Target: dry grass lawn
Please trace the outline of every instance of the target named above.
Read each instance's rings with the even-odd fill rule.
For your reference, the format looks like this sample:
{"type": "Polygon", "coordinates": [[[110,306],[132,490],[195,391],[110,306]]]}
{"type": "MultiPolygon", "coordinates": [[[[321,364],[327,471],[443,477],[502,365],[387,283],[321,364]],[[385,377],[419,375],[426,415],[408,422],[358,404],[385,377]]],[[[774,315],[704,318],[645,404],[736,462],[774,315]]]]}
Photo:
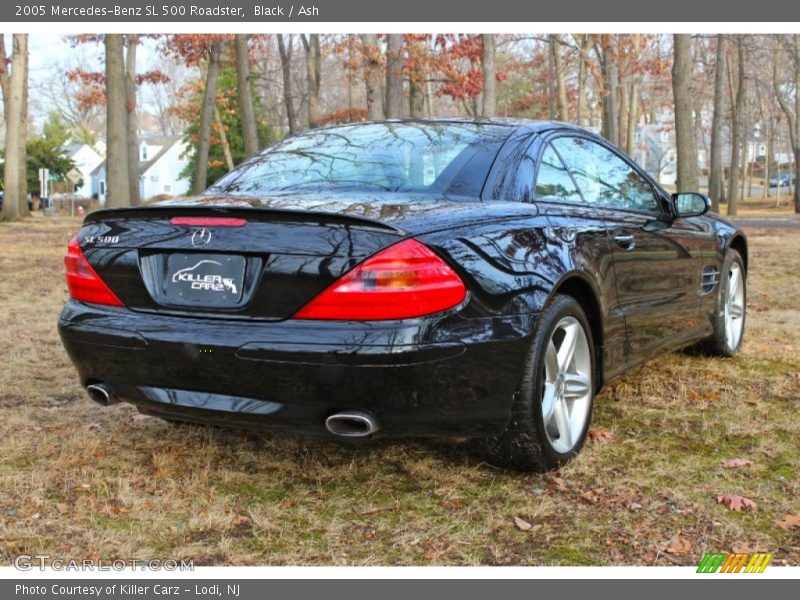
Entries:
{"type": "Polygon", "coordinates": [[[382,442],[362,447],[189,426],[174,427],[122,405],[101,409],[88,400],[59,341],[55,321],[66,298],[61,258],[78,219],[36,217],[21,223],[0,224],[0,552],[0,563],[8,563],[15,555],[44,553],[67,558],[185,558],[200,564],[519,565],[697,564],[706,551],[774,551],[774,564],[800,564],[800,529],[782,528],[778,521],[800,513],[800,354],[800,278],[800,233],[796,230],[750,230],[751,269],[747,340],[741,355],[728,361],[680,353],[656,359],[605,390],[597,399],[593,435],[580,457],[559,473],[545,475],[508,472],[484,465],[463,446],[429,442],[382,442]],[[735,494],[754,500],[758,510],[734,511],[716,501],[717,494],[735,494]],[[728,459],[746,459],[755,464],[734,468],[721,466],[728,459]]]}

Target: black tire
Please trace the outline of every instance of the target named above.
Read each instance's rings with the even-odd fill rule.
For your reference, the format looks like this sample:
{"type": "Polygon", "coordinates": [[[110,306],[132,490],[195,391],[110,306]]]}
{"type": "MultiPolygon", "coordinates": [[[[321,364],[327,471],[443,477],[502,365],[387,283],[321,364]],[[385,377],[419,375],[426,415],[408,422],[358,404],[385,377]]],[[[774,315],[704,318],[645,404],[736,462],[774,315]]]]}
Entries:
{"type": "Polygon", "coordinates": [[[737,354],[741,347],[744,337],[746,321],[746,273],[743,260],[739,252],[734,249],[728,249],[724,258],[720,275],[720,281],[718,285],[716,310],[712,317],[713,333],[705,345],[705,349],[712,355],[724,357],[731,357],[737,354]],[[733,265],[738,266],[742,281],[743,301],[741,332],[736,343],[732,347],[726,335],[726,315],[725,306],[728,299],[728,287],[733,265]]]}
{"type": "Polygon", "coordinates": [[[540,315],[538,327],[533,337],[531,348],[526,359],[521,380],[513,401],[511,419],[505,432],[501,436],[479,440],[481,454],[492,464],[524,471],[546,471],[559,468],[573,458],[580,450],[585,440],[591,418],[596,381],[594,347],[588,320],[582,308],[574,298],[564,295],[557,295],[540,315]],[[574,317],[582,326],[588,343],[591,360],[591,379],[588,411],[585,424],[573,447],[563,454],[553,447],[546,432],[542,408],[545,352],[556,327],[561,320],[569,316],[574,317]]]}

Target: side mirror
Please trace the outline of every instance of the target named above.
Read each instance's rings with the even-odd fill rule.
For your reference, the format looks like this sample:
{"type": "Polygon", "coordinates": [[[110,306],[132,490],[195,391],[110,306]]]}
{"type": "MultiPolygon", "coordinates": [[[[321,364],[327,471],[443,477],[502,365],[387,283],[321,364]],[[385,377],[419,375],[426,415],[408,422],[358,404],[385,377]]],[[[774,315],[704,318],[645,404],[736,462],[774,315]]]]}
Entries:
{"type": "Polygon", "coordinates": [[[676,216],[681,217],[686,217],[699,216],[705,214],[710,209],[711,205],[709,198],[703,194],[692,192],[672,194],[674,209],[676,216]]]}

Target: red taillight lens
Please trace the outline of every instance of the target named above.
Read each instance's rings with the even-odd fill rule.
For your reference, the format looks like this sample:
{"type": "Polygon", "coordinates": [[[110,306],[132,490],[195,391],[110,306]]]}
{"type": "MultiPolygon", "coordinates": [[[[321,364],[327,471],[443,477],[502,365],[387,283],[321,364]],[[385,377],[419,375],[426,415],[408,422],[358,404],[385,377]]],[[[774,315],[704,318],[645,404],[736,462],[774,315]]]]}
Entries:
{"type": "Polygon", "coordinates": [[[119,299],[106,285],[91,266],[81,250],[78,238],[76,235],[69,243],[67,253],[64,258],[66,270],[66,280],[69,293],[73,299],[91,303],[116,306],[124,306],[119,299]]]}
{"type": "Polygon", "coordinates": [[[294,316],[298,319],[336,320],[380,320],[412,318],[444,311],[460,304],[466,298],[466,289],[462,281],[452,268],[427,247],[415,240],[405,240],[386,249],[373,256],[341,278],[315,298],[294,316]]]}

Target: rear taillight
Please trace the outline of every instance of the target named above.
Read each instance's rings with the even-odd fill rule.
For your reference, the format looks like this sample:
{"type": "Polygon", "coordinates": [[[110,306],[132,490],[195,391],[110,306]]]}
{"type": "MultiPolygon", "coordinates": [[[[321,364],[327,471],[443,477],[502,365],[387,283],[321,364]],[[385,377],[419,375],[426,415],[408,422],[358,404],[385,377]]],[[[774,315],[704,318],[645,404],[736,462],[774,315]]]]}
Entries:
{"type": "Polygon", "coordinates": [[[345,275],[315,298],[294,316],[298,319],[336,320],[379,320],[412,318],[444,311],[460,304],[466,298],[466,289],[463,282],[451,267],[432,251],[421,243],[409,239],[394,245],[373,256],[345,275]]]}
{"type": "Polygon", "coordinates": [[[66,270],[66,280],[69,293],[73,299],[91,303],[116,306],[124,306],[119,299],[106,285],[91,266],[81,250],[78,238],[76,235],[69,243],[67,253],[64,258],[66,270]]]}

